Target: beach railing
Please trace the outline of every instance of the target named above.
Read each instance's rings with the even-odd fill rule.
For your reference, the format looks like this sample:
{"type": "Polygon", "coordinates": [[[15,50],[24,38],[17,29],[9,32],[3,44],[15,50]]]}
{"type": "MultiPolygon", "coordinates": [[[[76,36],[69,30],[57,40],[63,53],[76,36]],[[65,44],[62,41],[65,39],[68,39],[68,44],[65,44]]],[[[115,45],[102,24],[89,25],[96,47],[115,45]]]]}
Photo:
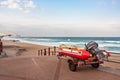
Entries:
{"type": "Polygon", "coordinates": [[[54,47],[50,47],[38,50],[38,56],[55,56],[57,52],[57,47],[55,45],[54,47]]]}

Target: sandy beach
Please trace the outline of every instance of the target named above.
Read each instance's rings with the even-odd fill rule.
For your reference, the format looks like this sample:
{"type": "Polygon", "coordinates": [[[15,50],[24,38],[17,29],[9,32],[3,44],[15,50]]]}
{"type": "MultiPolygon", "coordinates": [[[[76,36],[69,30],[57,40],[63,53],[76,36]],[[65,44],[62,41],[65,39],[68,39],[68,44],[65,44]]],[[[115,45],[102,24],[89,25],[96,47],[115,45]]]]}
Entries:
{"type": "Polygon", "coordinates": [[[98,69],[94,69],[90,66],[84,66],[77,69],[77,72],[72,72],[69,70],[67,61],[63,59],[58,59],[55,55],[53,56],[38,56],[38,50],[45,49],[49,48],[47,47],[49,46],[38,45],[26,43],[9,41],[3,41],[4,47],[4,52],[6,53],[6,57],[0,58],[0,80],[89,80],[119,80],[120,78],[120,54],[111,54],[111,55],[108,62],[106,60],[98,69]]]}
{"type": "Polygon", "coordinates": [[[12,57],[17,55],[22,56],[37,56],[38,54],[38,50],[45,49],[49,48],[47,47],[49,46],[38,45],[26,43],[17,41],[17,42],[12,41],[8,41],[4,40],[3,42],[4,48],[4,50],[8,56],[12,56],[12,57]]]}

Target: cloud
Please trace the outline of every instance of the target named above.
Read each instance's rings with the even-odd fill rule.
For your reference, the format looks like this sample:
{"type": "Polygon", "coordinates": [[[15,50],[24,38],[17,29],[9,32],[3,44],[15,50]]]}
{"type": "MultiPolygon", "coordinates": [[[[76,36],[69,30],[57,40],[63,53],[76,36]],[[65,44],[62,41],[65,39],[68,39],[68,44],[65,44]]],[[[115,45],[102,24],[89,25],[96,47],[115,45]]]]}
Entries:
{"type": "Polygon", "coordinates": [[[36,6],[33,1],[27,1],[26,5],[25,6],[29,8],[35,8],[36,6]]]}
{"type": "Polygon", "coordinates": [[[31,9],[35,8],[36,6],[36,4],[31,0],[3,0],[5,1],[0,1],[0,6],[2,6],[6,7],[10,9],[13,9],[20,10],[26,13],[29,13],[31,9]]]}
{"type": "Polygon", "coordinates": [[[11,3],[13,4],[10,4],[9,3],[8,8],[13,9],[23,10],[22,9],[22,8],[19,4],[15,3],[11,3]]]}

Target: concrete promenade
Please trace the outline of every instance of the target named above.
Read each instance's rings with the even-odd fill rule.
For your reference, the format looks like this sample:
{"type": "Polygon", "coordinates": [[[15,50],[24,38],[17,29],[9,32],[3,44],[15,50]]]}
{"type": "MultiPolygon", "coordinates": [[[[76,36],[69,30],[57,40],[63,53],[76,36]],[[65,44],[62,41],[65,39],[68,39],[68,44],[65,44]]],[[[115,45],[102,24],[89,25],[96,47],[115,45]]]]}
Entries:
{"type": "Polygon", "coordinates": [[[119,80],[120,78],[120,63],[108,62],[106,62],[99,67],[101,68],[95,69],[90,66],[85,66],[78,68],[76,72],[72,72],[69,70],[67,62],[64,59],[58,60],[57,57],[53,56],[43,56],[39,57],[28,57],[10,58],[6,58],[0,59],[0,80],[119,80]]]}

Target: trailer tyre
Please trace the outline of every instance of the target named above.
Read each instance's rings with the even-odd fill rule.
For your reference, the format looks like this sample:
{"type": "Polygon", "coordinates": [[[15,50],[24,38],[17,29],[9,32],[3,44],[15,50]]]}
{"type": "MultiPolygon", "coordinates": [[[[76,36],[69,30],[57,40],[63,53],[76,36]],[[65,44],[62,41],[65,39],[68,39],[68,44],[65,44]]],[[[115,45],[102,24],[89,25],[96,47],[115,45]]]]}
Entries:
{"type": "Polygon", "coordinates": [[[94,63],[96,64],[91,64],[93,68],[98,68],[99,67],[99,63],[94,63]]]}
{"type": "Polygon", "coordinates": [[[76,69],[77,65],[75,64],[71,61],[70,63],[69,61],[69,69],[74,72],[76,71],[76,69]]]}

